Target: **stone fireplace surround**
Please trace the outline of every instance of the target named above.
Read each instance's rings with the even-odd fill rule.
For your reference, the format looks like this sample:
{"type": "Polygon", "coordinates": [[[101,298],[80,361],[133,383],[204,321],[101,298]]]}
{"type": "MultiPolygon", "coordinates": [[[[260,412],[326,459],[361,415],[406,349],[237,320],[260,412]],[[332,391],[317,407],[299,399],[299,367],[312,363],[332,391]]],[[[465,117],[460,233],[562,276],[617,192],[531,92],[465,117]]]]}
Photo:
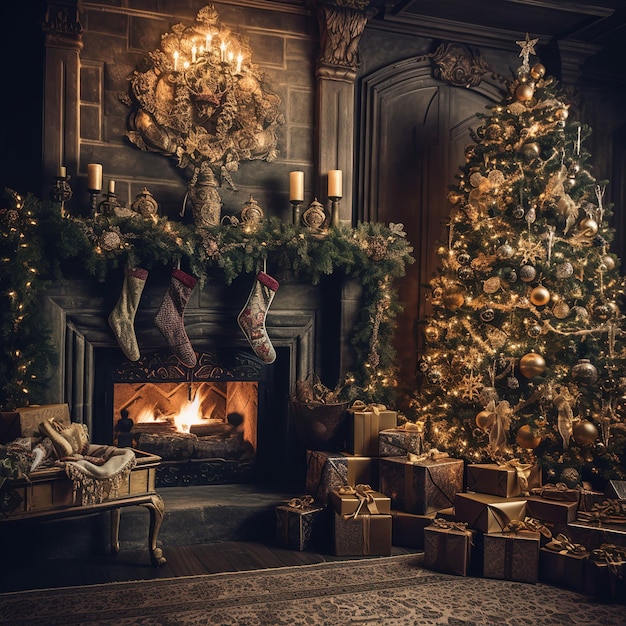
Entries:
{"type": "MultiPolygon", "coordinates": [[[[358,285],[339,276],[325,277],[318,286],[275,275],[280,285],[266,319],[266,329],[277,353],[276,362],[262,367],[269,369],[259,392],[265,395],[260,400],[264,413],[261,417],[256,481],[284,486],[298,486],[303,479],[305,452],[298,440],[289,410],[289,399],[297,382],[315,370],[329,387],[349,368],[351,331],[358,312],[361,291],[358,285]]],[[[64,279],[54,283],[47,290],[42,302],[51,330],[51,339],[58,352],[58,365],[52,374],[46,403],[69,403],[72,420],[87,424],[93,442],[111,444],[113,440],[109,370],[126,360],[108,324],[107,318],[117,301],[123,282],[123,270],[112,272],[103,283],[87,278],[74,268],[68,268],[64,279]]],[[[185,311],[185,329],[196,352],[222,350],[252,352],[235,319],[247,300],[255,276],[242,274],[229,286],[216,274],[194,289],[185,311]]],[[[168,346],[152,321],[168,288],[171,269],[164,267],[150,271],[135,319],[135,332],[141,353],[169,353],[168,346]]]]}

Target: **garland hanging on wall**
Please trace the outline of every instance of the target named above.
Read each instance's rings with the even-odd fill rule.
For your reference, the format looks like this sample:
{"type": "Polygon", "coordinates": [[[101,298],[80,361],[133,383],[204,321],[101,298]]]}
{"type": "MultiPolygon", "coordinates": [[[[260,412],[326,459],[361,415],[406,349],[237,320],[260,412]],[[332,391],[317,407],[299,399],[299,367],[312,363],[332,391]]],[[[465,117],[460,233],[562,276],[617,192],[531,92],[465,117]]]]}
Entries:
{"type": "Polygon", "coordinates": [[[412,250],[401,224],[360,223],[354,228],[343,225],[330,229],[323,237],[274,218],[258,223],[254,230],[232,226],[198,228],[157,216],[143,217],[137,214],[123,216],[63,217],[56,203],[42,201],[30,194],[23,197],[8,189],[0,213],[0,372],[0,410],[39,402],[45,389],[46,374],[55,363],[56,355],[50,340],[50,331],[37,303],[49,282],[63,279],[62,262],[70,259],[96,280],[104,281],[110,272],[127,266],[149,268],[182,264],[202,282],[219,271],[228,286],[240,275],[255,272],[259,262],[266,261],[279,271],[315,285],[326,275],[340,273],[359,282],[363,289],[361,313],[352,337],[356,368],[346,375],[346,381],[366,399],[391,404],[394,396],[395,353],[392,342],[396,317],[401,308],[394,285],[394,279],[404,276],[407,265],[413,263],[412,250]]]}

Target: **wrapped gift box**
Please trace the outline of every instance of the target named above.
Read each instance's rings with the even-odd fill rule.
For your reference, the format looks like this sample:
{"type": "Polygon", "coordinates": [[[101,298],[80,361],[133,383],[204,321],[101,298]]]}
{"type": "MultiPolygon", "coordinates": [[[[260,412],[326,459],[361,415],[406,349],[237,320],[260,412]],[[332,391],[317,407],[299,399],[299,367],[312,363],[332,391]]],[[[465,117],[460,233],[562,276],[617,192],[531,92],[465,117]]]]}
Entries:
{"type": "Polygon", "coordinates": [[[529,467],[527,479],[528,483],[526,490],[522,489],[516,467],[495,464],[467,464],[467,491],[489,494],[507,498],[520,495],[523,491],[527,491],[541,485],[541,469],[537,466],[529,467]]]}
{"type": "Polygon", "coordinates": [[[354,488],[334,490],[330,492],[329,498],[334,510],[340,515],[349,516],[357,514],[364,514],[368,513],[373,515],[382,514],[390,514],[391,504],[391,500],[382,493],[369,489],[364,485],[357,485],[355,490],[354,488]]]}
{"type": "Polygon", "coordinates": [[[435,517],[436,513],[421,515],[391,509],[392,521],[392,543],[396,546],[408,547],[420,549],[424,549],[424,531],[427,526],[431,525],[435,517]]]}
{"type": "Polygon", "coordinates": [[[526,500],[522,498],[504,498],[488,494],[472,493],[456,493],[454,506],[456,519],[460,521],[467,522],[469,527],[485,533],[494,533],[501,532],[511,521],[522,520],[526,517],[526,500]]]}
{"type": "Polygon", "coordinates": [[[582,591],[584,587],[586,562],[590,553],[582,548],[577,551],[568,539],[565,543],[556,539],[540,549],[539,556],[539,580],[546,583],[567,588],[578,591],[582,591]]]}
{"type": "Polygon", "coordinates": [[[417,430],[413,430],[406,428],[396,428],[381,430],[378,434],[378,449],[377,454],[381,457],[388,457],[405,456],[409,453],[418,454],[422,454],[423,442],[423,432],[417,430]]]}
{"type": "Polygon", "coordinates": [[[626,500],[626,481],[622,480],[609,480],[605,488],[604,493],[605,497],[608,499],[626,500]]]}
{"type": "Polygon", "coordinates": [[[354,486],[358,484],[366,484],[376,488],[378,484],[377,463],[371,457],[355,456],[347,453],[320,451],[307,451],[307,466],[305,490],[314,497],[316,501],[327,504],[330,492],[346,485],[354,486]]]}
{"type": "Polygon", "coordinates": [[[295,498],[284,505],[279,505],[275,507],[276,519],[276,537],[279,543],[290,549],[300,551],[319,546],[325,534],[324,523],[326,516],[326,507],[309,499],[295,498]]]}
{"type": "Polygon", "coordinates": [[[379,447],[378,438],[380,430],[395,428],[397,424],[397,412],[385,408],[380,405],[369,405],[363,409],[348,409],[348,426],[347,449],[351,454],[366,456],[377,456],[379,447]]]}
{"type": "Polygon", "coordinates": [[[484,552],[483,571],[484,577],[515,581],[520,582],[534,583],[538,582],[540,538],[539,533],[526,531],[515,533],[500,533],[484,534],[483,539],[484,552]]]}
{"type": "Polygon", "coordinates": [[[390,556],[392,543],[392,518],[391,514],[371,515],[343,516],[334,512],[334,530],[335,552],[336,556],[390,556]]]}
{"type": "Polygon", "coordinates": [[[534,496],[530,496],[526,498],[527,506],[527,515],[531,517],[545,522],[564,523],[575,521],[577,517],[578,503],[572,502],[549,500],[534,496]]]}
{"type": "Polygon", "coordinates": [[[610,544],[602,544],[599,548],[592,551],[589,558],[585,562],[585,574],[583,588],[584,593],[605,601],[617,601],[626,604],[626,549],[610,544]]]}
{"type": "Polygon", "coordinates": [[[436,460],[427,460],[412,462],[408,461],[407,457],[380,458],[380,490],[391,498],[393,508],[416,514],[424,515],[442,509],[448,508],[453,504],[456,493],[462,490],[464,466],[464,460],[447,457],[436,460]]]}
{"type": "Polygon", "coordinates": [[[539,487],[532,488],[529,495],[543,498],[543,499],[567,502],[572,502],[579,503],[581,490],[569,488],[563,483],[557,483],[555,484],[549,484],[539,487]]]}
{"type": "Polygon", "coordinates": [[[600,504],[605,501],[605,496],[603,492],[590,489],[581,489],[580,491],[578,511],[583,512],[591,512],[595,504],[600,504]]]}
{"type": "Polygon", "coordinates": [[[475,543],[476,531],[466,528],[464,524],[456,522],[449,522],[439,519],[424,529],[424,567],[445,573],[463,576],[468,576],[472,559],[472,551],[475,543]]]}
{"type": "Polygon", "coordinates": [[[31,437],[39,432],[39,426],[42,422],[53,419],[65,426],[71,425],[69,407],[67,404],[52,404],[50,405],[33,405],[26,407],[17,408],[16,411],[19,415],[21,432],[21,436],[26,437],[31,437]]]}

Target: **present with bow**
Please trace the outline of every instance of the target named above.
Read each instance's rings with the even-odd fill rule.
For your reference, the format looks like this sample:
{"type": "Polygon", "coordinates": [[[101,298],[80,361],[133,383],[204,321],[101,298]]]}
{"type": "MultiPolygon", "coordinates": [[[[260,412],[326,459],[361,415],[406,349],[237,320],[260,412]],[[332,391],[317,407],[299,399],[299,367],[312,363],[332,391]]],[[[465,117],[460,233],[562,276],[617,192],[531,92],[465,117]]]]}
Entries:
{"type": "Polygon", "coordinates": [[[617,525],[622,526],[626,524],[626,501],[620,500],[605,500],[598,502],[592,506],[590,511],[579,511],[577,516],[578,520],[601,526],[612,525],[617,525]]]}
{"type": "Polygon", "coordinates": [[[566,524],[577,520],[578,502],[546,499],[538,496],[527,496],[527,507],[528,515],[546,522],[566,524]]]}
{"type": "Polygon", "coordinates": [[[431,524],[424,529],[424,567],[445,573],[463,576],[467,576],[470,571],[473,559],[472,554],[475,547],[477,532],[468,528],[467,523],[446,520],[436,517],[431,524]]]}
{"type": "Polygon", "coordinates": [[[375,403],[367,404],[357,399],[348,410],[348,424],[347,451],[355,455],[370,456],[377,456],[379,447],[378,439],[380,431],[395,428],[397,424],[397,411],[388,410],[385,405],[375,403]]]}
{"type": "Polygon", "coordinates": [[[614,544],[604,543],[599,548],[592,550],[585,564],[585,571],[584,592],[603,600],[626,602],[626,548],[614,544]]]}
{"type": "Polygon", "coordinates": [[[581,491],[578,489],[569,488],[565,483],[560,482],[558,483],[549,483],[543,486],[530,488],[530,495],[533,496],[549,500],[567,502],[573,502],[578,505],[581,491]]]}
{"type": "Polygon", "coordinates": [[[294,497],[284,503],[275,507],[276,521],[276,538],[279,543],[290,549],[301,551],[314,547],[319,548],[326,534],[324,526],[326,507],[315,501],[313,497],[309,494],[298,497],[294,497]]]}
{"type": "Polygon", "coordinates": [[[502,532],[483,535],[484,548],[483,555],[483,575],[487,578],[491,578],[521,582],[534,583],[538,582],[539,564],[539,554],[541,537],[551,536],[550,531],[538,521],[528,517],[522,520],[513,520],[504,526],[502,532]]]}
{"type": "Polygon", "coordinates": [[[442,452],[433,450],[423,455],[410,454],[403,457],[388,457],[379,459],[380,483],[380,490],[391,498],[392,508],[421,515],[448,508],[453,505],[455,493],[462,490],[463,483],[464,463],[463,459],[455,459],[442,452]]]}
{"type": "Polygon", "coordinates": [[[364,484],[359,484],[355,486],[346,485],[330,492],[330,502],[337,513],[344,516],[356,516],[362,514],[378,515],[381,514],[390,514],[391,504],[390,498],[379,492],[373,490],[371,486],[364,484]]]}
{"type": "Polygon", "coordinates": [[[514,498],[504,498],[490,494],[474,493],[457,493],[454,500],[455,515],[457,520],[467,522],[469,527],[485,533],[492,533],[501,532],[512,521],[526,519],[526,500],[520,497],[514,498]]]}
{"type": "Polygon", "coordinates": [[[424,450],[424,422],[419,421],[415,422],[407,422],[400,427],[382,430],[378,434],[378,456],[385,457],[405,456],[409,453],[420,455],[424,450]]]}
{"type": "Polygon", "coordinates": [[[584,584],[586,562],[590,555],[589,550],[581,544],[572,542],[568,536],[563,533],[560,533],[540,549],[539,558],[539,581],[558,586],[565,587],[573,590],[582,591],[584,584]]]}
{"type": "Polygon", "coordinates": [[[305,482],[305,492],[312,494],[317,501],[327,505],[330,492],[345,485],[353,486],[360,484],[378,485],[378,465],[373,458],[353,455],[347,453],[309,450],[307,454],[307,466],[305,482]]]}
{"type": "Polygon", "coordinates": [[[530,490],[541,485],[541,474],[540,469],[537,465],[522,463],[516,459],[501,463],[477,464],[467,464],[466,491],[489,494],[507,498],[529,493],[530,490]]]}

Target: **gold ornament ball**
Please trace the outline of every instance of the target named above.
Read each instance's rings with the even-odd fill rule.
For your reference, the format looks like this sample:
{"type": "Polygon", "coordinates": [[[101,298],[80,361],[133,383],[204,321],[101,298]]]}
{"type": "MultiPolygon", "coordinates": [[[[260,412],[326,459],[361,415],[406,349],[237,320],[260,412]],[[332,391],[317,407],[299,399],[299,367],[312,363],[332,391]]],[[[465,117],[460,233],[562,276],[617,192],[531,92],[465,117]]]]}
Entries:
{"type": "Polygon", "coordinates": [[[521,149],[523,155],[527,157],[527,158],[531,158],[538,157],[540,153],[540,145],[536,142],[530,142],[523,145],[521,149]]]}
{"type": "Polygon", "coordinates": [[[449,292],[445,294],[442,299],[445,307],[451,310],[456,310],[464,304],[464,296],[462,292],[458,291],[454,292],[449,292]]]}
{"type": "Polygon", "coordinates": [[[425,337],[427,341],[432,342],[438,341],[440,337],[440,332],[439,328],[435,326],[430,325],[425,327],[425,337]]]}
{"type": "Polygon", "coordinates": [[[598,437],[598,430],[596,425],[587,420],[582,420],[573,426],[573,439],[580,445],[591,445],[598,437]]]}
{"type": "Polygon", "coordinates": [[[536,287],[531,291],[530,296],[530,302],[536,306],[543,306],[547,304],[550,300],[550,293],[548,289],[541,285],[536,287]]]}
{"type": "Polygon", "coordinates": [[[567,108],[560,108],[555,111],[555,117],[559,120],[563,121],[567,119],[569,115],[569,112],[567,108]]]}
{"type": "Polygon", "coordinates": [[[546,69],[544,65],[540,63],[536,63],[531,69],[530,72],[531,76],[535,79],[539,79],[544,77],[546,73],[546,69]]]}
{"type": "Polygon", "coordinates": [[[483,410],[478,413],[475,418],[477,426],[482,430],[486,430],[491,424],[493,419],[493,415],[490,411],[483,410]]]}
{"type": "Polygon", "coordinates": [[[460,192],[452,190],[448,192],[447,198],[450,203],[450,204],[455,205],[459,203],[463,197],[463,196],[460,192]]]}
{"type": "Polygon", "coordinates": [[[525,83],[518,86],[515,93],[516,96],[519,101],[524,102],[530,101],[533,98],[534,92],[532,85],[525,83]]]}
{"type": "Polygon", "coordinates": [[[593,236],[597,234],[598,230],[598,225],[596,221],[591,218],[584,218],[579,224],[579,230],[584,234],[588,236],[593,236]]]}
{"type": "Polygon", "coordinates": [[[610,255],[605,255],[602,257],[602,261],[608,271],[612,271],[615,267],[616,266],[614,258],[610,255]]]}
{"type": "Polygon", "coordinates": [[[541,442],[541,437],[536,436],[533,432],[529,425],[522,425],[518,430],[516,436],[516,443],[521,447],[527,449],[534,449],[538,447],[541,442]]]}
{"type": "Polygon", "coordinates": [[[529,379],[542,374],[545,372],[546,366],[545,359],[540,355],[536,353],[528,353],[520,359],[519,366],[520,371],[523,376],[529,379]]]}

